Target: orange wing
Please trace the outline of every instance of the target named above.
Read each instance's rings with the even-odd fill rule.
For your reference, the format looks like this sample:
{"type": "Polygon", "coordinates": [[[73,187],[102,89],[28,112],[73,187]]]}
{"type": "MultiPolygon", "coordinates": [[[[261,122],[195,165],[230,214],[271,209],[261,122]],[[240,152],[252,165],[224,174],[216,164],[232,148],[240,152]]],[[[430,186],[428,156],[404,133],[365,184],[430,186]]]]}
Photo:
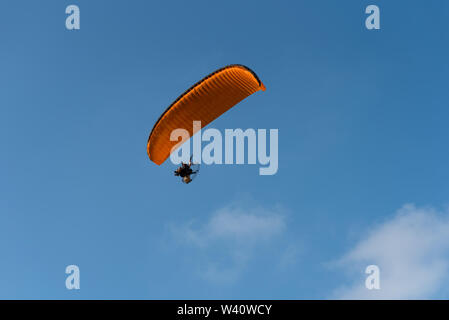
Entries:
{"type": "Polygon", "coordinates": [[[260,90],[265,91],[265,87],[254,72],[250,69],[242,65],[229,65],[214,72],[198,82],[179,97],[172,103],[160,117],[154,126],[150,134],[147,145],[147,152],[150,159],[158,165],[162,164],[170,155],[172,149],[179,141],[170,141],[170,135],[173,130],[180,128],[186,129],[193,137],[193,121],[201,121],[201,127],[204,127],[245,98],[254,93],[260,90]]]}

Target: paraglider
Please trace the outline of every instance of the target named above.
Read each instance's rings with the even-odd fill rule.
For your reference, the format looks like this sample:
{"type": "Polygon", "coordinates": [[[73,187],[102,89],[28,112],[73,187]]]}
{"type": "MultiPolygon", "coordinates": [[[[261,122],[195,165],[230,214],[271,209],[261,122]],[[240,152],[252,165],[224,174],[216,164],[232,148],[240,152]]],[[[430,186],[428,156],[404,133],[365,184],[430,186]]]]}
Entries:
{"type": "MultiPolygon", "coordinates": [[[[250,95],[260,90],[265,91],[265,87],[253,70],[245,66],[235,64],[221,68],[207,76],[192,86],[174,101],[162,114],[154,125],[147,142],[147,153],[151,161],[160,165],[170,156],[178,142],[170,139],[171,132],[177,129],[185,129],[192,137],[198,130],[194,131],[192,124],[195,121],[200,121],[201,125],[199,129],[203,128],[241,101],[250,95]]],[[[182,180],[186,183],[190,182],[190,176],[185,175],[188,178],[182,180]]],[[[183,168],[178,175],[184,174],[183,168]]]]}
{"type": "Polygon", "coordinates": [[[181,166],[176,170],[174,172],[175,176],[179,176],[181,177],[183,182],[187,184],[191,182],[196,175],[198,174],[199,170],[199,165],[193,164],[192,162],[192,158],[191,156],[189,163],[185,163],[181,162],[181,166]]]}

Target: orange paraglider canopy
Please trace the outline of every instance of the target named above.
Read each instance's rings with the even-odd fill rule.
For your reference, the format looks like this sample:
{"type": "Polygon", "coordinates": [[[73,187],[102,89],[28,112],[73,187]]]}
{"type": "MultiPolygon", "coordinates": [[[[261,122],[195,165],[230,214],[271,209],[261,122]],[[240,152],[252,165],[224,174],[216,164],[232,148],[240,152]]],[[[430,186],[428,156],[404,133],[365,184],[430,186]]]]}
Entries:
{"type": "Polygon", "coordinates": [[[170,141],[170,135],[173,130],[180,128],[187,130],[191,137],[196,132],[193,132],[193,121],[201,121],[201,128],[203,128],[242,100],[254,93],[260,90],[265,91],[265,87],[254,72],[246,66],[240,65],[229,65],[214,72],[195,84],[173,102],[160,117],[154,126],[150,134],[147,145],[147,152],[150,159],[158,165],[162,164],[170,155],[172,148],[180,141],[170,141]]]}

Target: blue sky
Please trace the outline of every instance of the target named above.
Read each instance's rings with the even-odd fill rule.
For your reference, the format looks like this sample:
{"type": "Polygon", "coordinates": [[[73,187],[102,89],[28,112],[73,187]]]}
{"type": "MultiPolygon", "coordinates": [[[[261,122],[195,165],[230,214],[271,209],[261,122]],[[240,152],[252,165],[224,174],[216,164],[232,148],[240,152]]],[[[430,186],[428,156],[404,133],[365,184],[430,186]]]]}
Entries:
{"type": "Polygon", "coordinates": [[[448,241],[449,159],[448,137],[449,9],[448,1],[284,1],[202,1],[154,3],[147,1],[53,1],[5,1],[0,4],[0,137],[0,298],[119,299],[271,298],[275,299],[376,298],[447,298],[449,255],[448,241]],[[214,128],[279,128],[279,172],[273,176],[259,176],[257,165],[203,166],[201,175],[187,187],[172,176],[175,167],[169,161],[158,167],[146,156],[146,141],[153,124],[169,104],[188,87],[217,68],[236,62],[253,68],[268,89],[253,95],[212,123],[214,128]],[[362,290],[365,266],[378,263],[381,271],[381,291],[372,294],[362,290]],[[369,31],[365,28],[365,7],[371,3],[381,7],[381,30],[369,31]],[[74,3],[81,9],[81,30],[65,30],[65,8],[74,3]],[[65,289],[65,268],[72,263],[81,269],[81,290],[65,289]],[[416,281],[395,281],[402,277],[416,281]]]}

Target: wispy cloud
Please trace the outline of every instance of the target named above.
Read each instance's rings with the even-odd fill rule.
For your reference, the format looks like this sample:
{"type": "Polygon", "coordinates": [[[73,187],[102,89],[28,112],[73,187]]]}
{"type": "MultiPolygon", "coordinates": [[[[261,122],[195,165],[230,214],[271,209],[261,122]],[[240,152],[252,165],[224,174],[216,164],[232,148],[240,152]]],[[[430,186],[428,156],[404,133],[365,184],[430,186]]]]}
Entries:
{"type": "Polygon", "coordinates": [[[420,299],[433,298],[447,284],[449,265],[449,212],[441,212],[432,208],[418,208],[411,204],[402,207],[391,220],[377,226],[367,233],[365,237],[336,264],[359,277],[357,281],[336,290],[333,297],[345,299],[420,299]],[[380,290],[368,290],[365,286],[365,266],[374,264],[380,267],[380,290]]]}
{"type": "MultiPolygon", "coordinates": [[[[282,208],[266,209],[261,207],[249,209],[234,204],[220,209],[212,213],[204,223],[196,224],[192,221],[181,225],[172,225],[170,229],[172,234],[182,245],[190,247],[198,257],[198,267],[203,278],[215,283],[232,283],[238,279],[244,271],[258,249],[268,247],[271,243],[280,239],[286,230],[286,219],[282,208]]],[[[286,263],[293,259],[294,252],[287,252],[290,256],[286,258],[286,263]]],[[[280,251],[292,249],[287,247],[280,251]]]]}
{"type": "Polygon", "coordinates": [[[278,212],[261,208],[245,210],[235,206],[230,206],[221,209],[213,213],[205,224],[194,228],[193,223],[184,226],[179,235],[199,246],[204,246],[209,244],[214,241],[221,241],[219,240],[231,241],[235,243],[255,244],[268,239],[282,232],[285,227],[284,216],[278,212]]]}

